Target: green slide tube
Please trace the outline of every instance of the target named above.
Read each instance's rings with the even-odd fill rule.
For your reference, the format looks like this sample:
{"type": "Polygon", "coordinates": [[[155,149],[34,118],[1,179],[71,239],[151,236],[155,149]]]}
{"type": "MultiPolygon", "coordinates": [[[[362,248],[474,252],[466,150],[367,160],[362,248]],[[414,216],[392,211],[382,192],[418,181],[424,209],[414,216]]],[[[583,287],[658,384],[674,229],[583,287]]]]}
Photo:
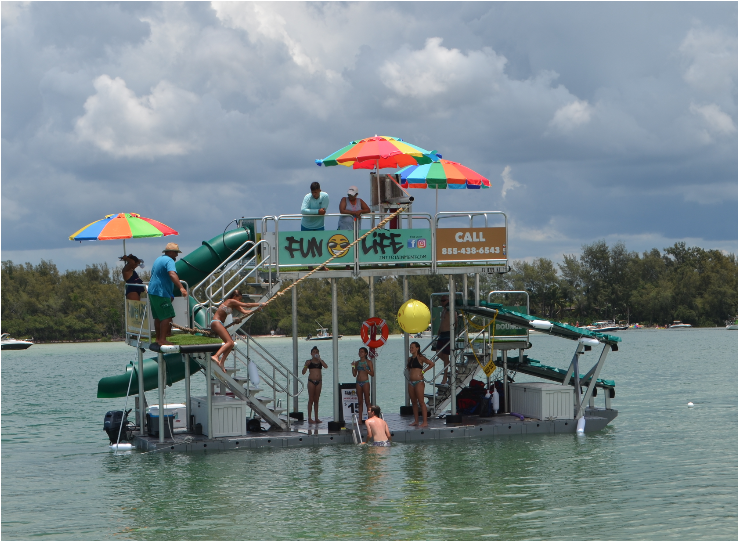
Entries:
{"type": "MultiPolygon", "coordinates": [[[[112,398],[125,397],[128,389],[129,380],[131,385],[129,395],[133,396],[139,394],[138,381],[138,363],[134,362],[132,367],[133,375],[132,380],[129,367],[124,374],[102,378],[99,382],[97,396],[99,398],[112,398]]],[[[164,355],[166,370],[166,385],[170,386],[174,383],[182,380],[185,376],[185,366],[182,355],[178,353],[164,355]]],[[[158,389],[158,363],[156,357],[143,360],[144,391],[158,389]]],[[[190,358],[190,374],[196,373],[200,368],[200,364],[190,358]]]]}

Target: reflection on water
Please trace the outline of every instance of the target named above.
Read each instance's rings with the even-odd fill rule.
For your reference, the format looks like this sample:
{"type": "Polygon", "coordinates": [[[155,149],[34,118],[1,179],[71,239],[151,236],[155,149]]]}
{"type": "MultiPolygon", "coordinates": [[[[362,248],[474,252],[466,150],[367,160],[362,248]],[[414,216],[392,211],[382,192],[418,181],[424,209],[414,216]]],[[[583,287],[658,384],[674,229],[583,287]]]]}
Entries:
{"type": "MultiPolygon", "coordinates": [[[[300,449],[265,449],[183,455],[132,452],[115,455],[108,450],[102,422],[105,411],[122,407],[122,403],[94,399],[98,378],[119,371],[131,349],[117,344],[34,346],[25,357],[3,353],[2,434],[3,539],[23,539],[44,535],[53,539],[279,539],[362,538],[411,539],[654,539],[658,538],[733,539],[738,528],[735,510],[738,485],[738,466],[732,458],[736,445],[735,360],[729,332],[697,331],[674,334],[635,331],[624,334],[624,347],[609,356],[604,375],[617,381],[619,416],[608,429],[584,437],[544,435],[397,445],[387,448],[351,445],[300,449]],[[48,373],[66,374],[40,390],[28,383],[43,380],[48,373]],[[708,354],[710,365],[693,363],[697,349],[708,354]],[[687,410],[688,399],[698,406],[687,410]]],[[[536,335],[533,357],[561,367],[571,358],[571,343],[536,335]]],[[[395,410],[405,392],[391,372],[392,349],[384,354],[383,407],[395,410]]],[[[173,400],[180,399],[176,386],[166,391],[173,400]]]]}

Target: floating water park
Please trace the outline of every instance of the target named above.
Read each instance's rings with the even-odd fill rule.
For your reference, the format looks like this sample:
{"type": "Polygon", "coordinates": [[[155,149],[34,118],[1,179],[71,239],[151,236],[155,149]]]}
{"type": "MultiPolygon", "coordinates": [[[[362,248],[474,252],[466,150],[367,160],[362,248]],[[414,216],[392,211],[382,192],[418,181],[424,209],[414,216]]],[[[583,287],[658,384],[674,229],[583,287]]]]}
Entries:
{"type": "MultiPolygon", "coordinates": [[[[142,282],[140,299],[125,298],[125,340],[138,356],[123,372],[99,380],[97,397],[101,399],[126,399],[124,410],[110,410],[103,421],[112,448],[168,452],[188,452],[269,447],[314,446],[363,443],[368,438],[355,385],[339,381],[339,364],[355,354],[341,349],[337,287],[338,278],[364,279],[369,285],[369,319],[363,322],[361,338],[375,362],[369,379],[372,404],[382,403],[382,389],[377,387],[377,371],[395,371],[407,380],[404,406],[383,413],[394,442],[428,442],[440,439],[493,438],[527,434],[582,434],[601,430],[618,415],[612,407],[616,382],[602,378],[607,354],[618,351],[620,337],[530,315],[526,291],[481,291],[482,276],[509,272],[508,215],[494,209],[428,213],[414,207],[413,189],[441,189],[486,189],[490,182],[472,170],[396,138],[374,136],[350,144],[317,163],[322,166],[342,165],[369,171],[367,210],[352,215],[347,229],[327,230],[335,219],[345,219],[346,214],[322,212],[237,218],[223,231],[174,263],[185,294],[175,288],[173,328],[188,340],[163,346],[157,342],[151,300],[142,282]],[[305,419],[309,384],[300,372],[304,368],[298,357],[298,289],[306,280],[330,280],[332,322],[309,339],[332,341],[332,377],[323,377],[322,386],[332,385],[332,414],[313,424],[305,419]],[[248,302],[263,305],[290,294],[292,305],[292,363],[277,358],[266,341],[248,334],[246,325],[255,312],[229,314],[223,324],[235,345],[222,364],[212,359],[225,342],[214,338],[210,328],[217,310],[237,289],[248,302]],[[398,314],[375,312],[374,286],[376,278],[392,278],[401,283],[405,303],[398,314]],[[396,318],[402,328],[406,371],[399,363],[378,361],[375,353],[387,342],[387,321],[396,318]],[[531,332],[571,341],[571,359],[542,359],[532,351],[531,332]],[[429,299],[409,299],[408,276],[441,275],[448,279],[447,289],[433,293],[429,299]],[[184,385],[184,404],[167,403],[167,386],[184,385]],[[431,323],[430,342],[415,352],[411,343],[415,334],[425,332],[431,323]],[[205,376],[205,395],[191,393],[191,378],[205,376]],[[326,228],[304,228],[305,215],[326,224],[326,228]],[[158,391],[156,403],[146,403],[145,391],[158,391]],[[536,382],[515,382],[520,374],[536,378],[536,382]],[[427,424],[418,422],[419,409],[427,410],[427,424]],[[421,405],[413,394],[416,387],[423,390],[421,405]],[[411,379],[411,374],[420,367],[421,379],[411,379]],[[384,168],[400,169],[391,173],[379,173],[384,168]]],[[[110,223],[146,220],[137,215],[111,215],[70,237],[74,240],[135,238],[135,233],[101,236],[110,223]]],[[[171,234],[162,223],[146,221],[163,235],[171,234]]]]}

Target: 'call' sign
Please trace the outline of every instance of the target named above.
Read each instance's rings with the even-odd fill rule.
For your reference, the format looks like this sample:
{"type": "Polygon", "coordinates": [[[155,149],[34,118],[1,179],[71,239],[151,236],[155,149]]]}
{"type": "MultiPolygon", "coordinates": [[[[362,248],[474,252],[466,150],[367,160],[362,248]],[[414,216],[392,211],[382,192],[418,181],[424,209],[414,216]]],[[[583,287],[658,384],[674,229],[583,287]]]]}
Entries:
{"type": "Polygon", "coordinates": [[[436,261],[476,261],[507,260],[506,227],[485,227],[483,228],[437,228],[436,233],[436,261]]]}

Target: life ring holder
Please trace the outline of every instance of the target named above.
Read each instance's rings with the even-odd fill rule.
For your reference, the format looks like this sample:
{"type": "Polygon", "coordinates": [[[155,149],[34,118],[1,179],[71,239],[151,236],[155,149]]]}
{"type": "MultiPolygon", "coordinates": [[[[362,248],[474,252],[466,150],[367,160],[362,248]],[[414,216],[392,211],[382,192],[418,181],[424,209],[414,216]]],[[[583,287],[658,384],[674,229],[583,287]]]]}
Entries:
{"type": "Polygon", "coordinates": [[[360,332],[360,335],[363,343],[370,348],[378,348],[383,346],[386,342],[389,336],[389,329],[386,323],[383,319],[376,317],[372,317],[363,322],[360,332]],[[372,326],[376,326],[376,332],[374,341],[371,338],[371,334],[372,326]]]}

